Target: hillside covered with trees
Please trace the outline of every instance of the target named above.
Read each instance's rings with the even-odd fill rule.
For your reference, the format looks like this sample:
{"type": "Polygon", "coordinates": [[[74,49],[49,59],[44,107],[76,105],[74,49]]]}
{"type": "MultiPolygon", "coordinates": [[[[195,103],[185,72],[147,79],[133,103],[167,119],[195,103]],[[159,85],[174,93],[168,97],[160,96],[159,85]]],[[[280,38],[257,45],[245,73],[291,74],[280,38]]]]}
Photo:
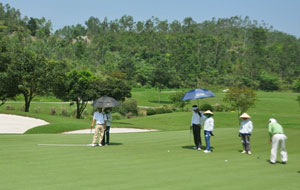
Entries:
{"type": "Polygon", "coordinates": [[[267,24],[254,21],[247,17],[243,18],[236,16],[229,18],[208,20],[201,23],[198,23],[189,17],[181,21],[175,21],[160,20],[154,17],[144,21],[135,21],[133,17],[125,15],[118,19],[112,20],[90,17],[83,25],[67,26],[52,32],[52,22],[43,18],[21,17],[21,13],[8,5],[0,4],[0,64],[1,72],[5,73],[8,59],[14,61],[18,56],[16,49],[22,51],[28,51],[49,61],[56,62],[62,62],[67,66],[67,70],[87,70],[99,78],[118,77],[125,81],[132,86],[141,87],[141,86],[161,88],[187,88],[206,85],[215,85],[227,87],[239,85],[263,90],[300,89],[300,40],[294,36],[275,30],[267,24]]]}

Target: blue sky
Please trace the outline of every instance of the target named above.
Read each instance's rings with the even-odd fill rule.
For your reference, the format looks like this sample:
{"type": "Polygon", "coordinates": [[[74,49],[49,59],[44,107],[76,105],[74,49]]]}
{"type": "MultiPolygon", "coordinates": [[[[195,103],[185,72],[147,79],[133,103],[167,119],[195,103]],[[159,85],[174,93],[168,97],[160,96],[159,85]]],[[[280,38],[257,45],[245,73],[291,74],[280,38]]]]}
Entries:
{"type": "Polygon", "coordinates": [[[91,16],[98,17],[101,21],[105,16],[110,20],[117,19],[126,14],[132,16],[135,21],[145,21],[153,16],[163,20],[167,20],[170,22],[174,20],[183,21],[184,18],[191,17],[198,22],[202,22],[205,20],[211,20],[213,17],[218,18],[228,18],[232,16],[249,16],[251,20],[263,21],[278,30],[295,36],[300,38],[300,0],[0,0],[4,4],[8,3],[11,6],[21,11],[22,16],[35,17],[39,18],[44,17],[52,21],[53,27],[55,30],[66,25],[70,25],[83,24],[91,16]]]}

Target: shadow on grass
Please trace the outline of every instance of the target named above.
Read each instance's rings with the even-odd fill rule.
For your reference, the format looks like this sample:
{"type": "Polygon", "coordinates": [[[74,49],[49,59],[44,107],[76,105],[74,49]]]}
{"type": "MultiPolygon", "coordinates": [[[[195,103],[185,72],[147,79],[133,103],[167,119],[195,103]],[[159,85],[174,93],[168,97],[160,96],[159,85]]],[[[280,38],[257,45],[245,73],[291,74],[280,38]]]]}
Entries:
{"type": "Polygon", "coordinates": [[[123,143],[113,142],[112,142],[108,144],[110,145],[108,146],[114,146],[123,145],[123,143]]]}
{"type": "MultiPolygon", "coordinates": [[[[182,146],[183,149],[190,149],[194,150],[194,147],[196,146],[182,146]]],[[[204,150],[206,149],[206,146],[201,146],[201,149],[204,150]]],[[[213,151],[214,147],[211,146],[211,151],[213,151]]]]}
{"type": "Polygon", "coordinates": [[[300,174],[300,171],[296,172],[300,174]]]}
{"type": "MultiPolygon", "coordinates": [[[[276,161],[276,163],[273,164],[280,164],[279,163],[283,164],[287,164],[286,163],[278,161],[276,161]]],[[[269,159],[268,159],[265,161],[269,163],[269,164],[274,165],[272,164],[271,163],[269,159]]],[[[299,172],[300,172],[300,171],[299,170],[299,172]]]]}

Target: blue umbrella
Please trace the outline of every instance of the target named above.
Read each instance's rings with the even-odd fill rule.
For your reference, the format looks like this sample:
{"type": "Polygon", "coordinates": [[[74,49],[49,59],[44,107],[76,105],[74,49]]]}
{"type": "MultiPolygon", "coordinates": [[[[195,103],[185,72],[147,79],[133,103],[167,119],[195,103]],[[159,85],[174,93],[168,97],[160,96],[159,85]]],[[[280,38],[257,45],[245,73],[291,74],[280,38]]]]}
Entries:
{"type": "Polygon", "coordinates": [[[188,100],[199,99],[211,97],[215,97],[215,94],[210,91],[206,89],[195,89],[191,90],[184,95],[181,100],[182,101],[188,100]]]}

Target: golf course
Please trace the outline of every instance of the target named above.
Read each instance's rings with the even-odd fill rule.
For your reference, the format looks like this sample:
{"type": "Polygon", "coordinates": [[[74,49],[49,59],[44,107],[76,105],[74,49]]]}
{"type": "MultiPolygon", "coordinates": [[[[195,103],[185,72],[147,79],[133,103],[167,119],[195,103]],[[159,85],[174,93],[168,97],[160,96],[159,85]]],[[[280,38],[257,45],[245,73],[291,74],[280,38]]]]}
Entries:
{"type": "MultiPolygon", "coordinates": [[[[61,134],[62,132],[83,129],[88,129],[91,122],[91,114],[84,119],[49,114],[50,107],[56,106],[60,107],[69,105],[62,102],[44,102],[40,100],[32,103],[32,111],[37,107],[42,111],[38,113],[32,112],[27,113],[17,110],[6,110],[5,105],[0,108],[0,113],[22,115],[42,119],[51,124],[33,128],[21,135],[5,134],[0,134],[0,182],[0,190],[15,189],[41,190],[50,189],[162,189],[228,189],[232,190],[245,189],[256,189],[275,190],[279,189],[298,190],[300,186],[299,178],[300,174],[300,145],[299,141],[300,129],[300,108],[296,100],[297,94],[290,92],[258,92],[256,106],[250,109],[247,113],[251,115],[254,128],[251,138],[251,145],[252,155],[241,154],[242,148],[241,140],[238,136],[239,125],[236,111],[224,112],[215,112],[214,116],[215,124],[214,137],[211,138],[212,153],[207,154],[193,149],[193,135],[189,129],[192,113],[187,111],[181,111],[112,121],[111,127],[155,129],[160,130],[155,132],[137,133],[111,134],[111,142],[109,146],[99,147],[91,147],[87,146],[91,141],[94,134],[61,134]],[[286,143],[288,154],[288,164],[280,164],[280,154],[275,165],[269,164],[271,144],[268,143],[269,137],[267,126],[268,118],[275,117],[283,127],[288,139],[286,143]]],[[[170,104],[168,98],[171,93],[162,93],[161,100],[165,103],[157,104],[157,91],[153,89],[133,89],[132,98],[136,99],[139,106],[159,107],[163,104],[170,104]]],[[[216,92],[216,97],[199,100],[200,104],[208,103],[212,105],[216,103],[223,104],[224,92],[216,92]]],[[[22,102],[10,101],[5,104],[19,108],[22,102]]],[[[197,101],[191,101],[185,108],[190,108],[197,101]]],[[[205,149],[204,137],[202,133],[202,141],[205,149]]],[[[89,110],[93,109],[88,105],[89,110]]]]}

